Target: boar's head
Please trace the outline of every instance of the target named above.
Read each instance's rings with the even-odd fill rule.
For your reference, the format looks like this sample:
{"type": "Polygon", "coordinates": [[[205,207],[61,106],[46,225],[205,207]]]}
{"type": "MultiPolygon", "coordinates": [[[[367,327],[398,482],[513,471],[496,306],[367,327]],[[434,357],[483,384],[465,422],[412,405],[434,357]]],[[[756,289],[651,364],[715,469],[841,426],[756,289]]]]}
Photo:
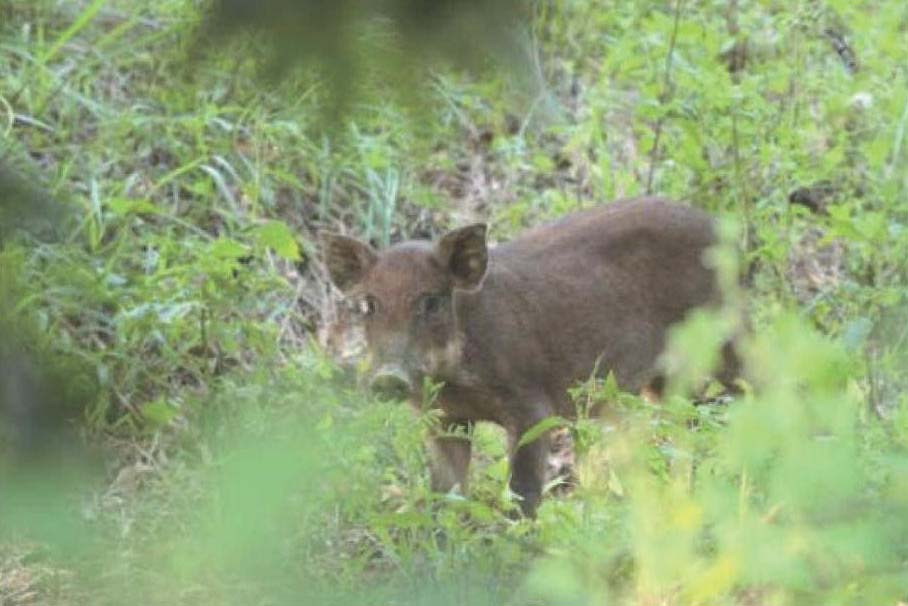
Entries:
{"type": "Polygon", "coordinates": [[[462,339],[453,295],[455,290],[474,290],[479,288],[486,273],[488,262],[485,224],[475,224],[450,231],[435,242],[423,241],[405,242],[379,252],[368,244],[346,236],[324,232],[320,234],[321,248],[327,270],[334,285],[344,294],[348,320],[359,324],[366,337],[370,363],[370,386],[382,396],[395,398],[418,397],[425,376],[441,381],[457,372],[462,339]]]}

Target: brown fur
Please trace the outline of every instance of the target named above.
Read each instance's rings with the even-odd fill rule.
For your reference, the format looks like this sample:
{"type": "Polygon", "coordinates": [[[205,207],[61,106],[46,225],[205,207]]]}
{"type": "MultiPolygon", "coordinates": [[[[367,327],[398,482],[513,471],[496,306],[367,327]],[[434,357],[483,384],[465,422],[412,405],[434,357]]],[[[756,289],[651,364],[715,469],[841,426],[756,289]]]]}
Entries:
{"type": "MultiPolygon", "coordinates": [[[[690,309],[718,301],[713,273],[702,264],[703,251],[714,243],[712,219],[696,209],[657,199],[619,201],[566,217],[555,223],[530,230],[513,241],[486,250],[484,225],[473,225],[449,233],[436,243],[406,242],[379,253],[353,239],[323,234],[326,263],[335,283],[366,312],[360,316],[375,365],[377,384],[398,387],[398,394],[418,398],[424,376],[444,383],[437,402],[443,412],[445,424],[464,428],[479,420],[498,423],[507,430],[512,447],[511,488],[522,497],[522,511],[532,516],[541,496],[549,437],[515,448],[521,434],[550,415],[574,416],[574,408],[566,389],[592,372],[613,372],[621,389],[656,394],[663,383],[656,362],[665,345],[666,329],[683,319],[690,309]]],[[[471,450],[469,440],[453,437],[433,438],[433,489],[446,491],[458,485],[464,491],[471,450]]],[[[737,360],[730,349],[720,376],[724,379],[737,372],[737,360]]]]}

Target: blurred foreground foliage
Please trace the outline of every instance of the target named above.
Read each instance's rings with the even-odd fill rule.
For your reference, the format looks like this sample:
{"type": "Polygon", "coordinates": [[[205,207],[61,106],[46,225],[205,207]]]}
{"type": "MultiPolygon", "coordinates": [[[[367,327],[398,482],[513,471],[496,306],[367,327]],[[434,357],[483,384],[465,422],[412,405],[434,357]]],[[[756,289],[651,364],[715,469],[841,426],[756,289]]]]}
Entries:
{"type": "Polygon", "coordinates": [[[145,444],[149,450],[106,482],[25,467],[6,474],[0,522],[9,539],[39,541],[47,551],[28,555],[64,568],[70,576],[62,586],[45,588],[62,603],[267,603],[382,604],[426,604],[761,603],[824,604],[895,603],[904,597],[908,551],[908,410],[902,405],[887,422],[868,414],[852,361],[842,346],[807,329],[795,317],[781,317],[745,350],[764,390],[726,407],[702,407],[677,396],[658,409],[602,383],[579,388],[578,401],[606,401],[618,413],[613,424],[583,418],[571,428],[582,455],[574,493],[546,500],[535,523],[510,521],[501,447],[485,427],[475,438],[485,457],[474,473],[474,498],[434,496],[428,491],[420,434],[410,411],[396,404],[372,402],[338,383],[334,367],[313,352],[301,353],[288,367],[257,371],[218,381],[209,396],[184,402],[186,427],[145,444]]]}
{"type": "MultiPolygon", "coordinates": [[[[69,2],[2,0],[0,15],[0,602],[14,604],[293,604],[897,604],[908,600],[908,280],[907,5],[894,1],[763,3],[730,2],[342,3],[261,3],[107,0],[69,2]],[[577,208],[647,191],[670,195],[737,218],[753,331],[744,348],[753,389],[727,406],[696,406],[678,394],[654,409],[606,381],[577,387],[578,407],[606,400],[614,413],[603,421],[582,418],[569,427],[579,457],[575,490],[547,498],[536,522],[511,521],[504,447],[491,427],[477,429],[471,498],[429,494],[420,434],[431,420],[361,395],[314,344],[315,322],[331,316],[332,304],[310,236],[314,227],[340,227],[382,244],[476,218],[489,219],[496,239],[577,208]],[[486,52],[508,59],[506,46],[531,60],[516,68],[516,80],[546,83],[529,103],[514,101],[508,76],[464,70],[486,52]],[[424,110],[416,126],[398,89],[404,81],[422,86],[424,110]],[[323,118],[343,105],[342,136],[326,136],[323,118]],[[494,32],[504,22],[526,26],[523,43],[494,32]],[[187,63],[207,26],[206,58],[187,63]]],[[[729,320],[699,316],[678,332],[668,358],[691,386],[729,320]]],[[[715,257],[731,290],[737,282],[733,255],[715,257]]]]}
{"type": "Polygon", "coordinates": [[[526,54],[532,6],[527,0],[464,0],[448,1],[400,0],[365,1],[359,0],[268,0],[252,3],[239,0],[217,0],[208,7],[198,32],[195,53],[204,56],[223,51],[225,46],[233,56],[257,66],[261,75],[275,82],[291,73],[312,70],[326,89],[325,109],[336,118],[344,116],[359,100],[375,98],[376,93],[394,96],[396,101],[412,105],[421,105],[427,101],[425,91],[431,89],[431,69],[442,67],[456,67],[478,73],[489,73],[494,66],[518,74],[528,72],[529,58],[526,54]]]}

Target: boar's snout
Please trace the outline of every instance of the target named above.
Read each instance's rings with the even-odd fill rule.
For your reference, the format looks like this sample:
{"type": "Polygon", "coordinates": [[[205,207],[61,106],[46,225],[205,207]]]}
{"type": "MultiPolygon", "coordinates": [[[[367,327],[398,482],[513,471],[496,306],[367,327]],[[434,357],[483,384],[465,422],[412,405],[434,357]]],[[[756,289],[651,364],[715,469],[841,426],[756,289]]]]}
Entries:
{"type": "Polygon", "coordinates": [[[381,366],[373,376],[370,385],[372,391],[381,397],[389,399],[403,399],[410,395],[412,391],[412,382],[405,372],[400,367],[390,366],[381,366]]]}

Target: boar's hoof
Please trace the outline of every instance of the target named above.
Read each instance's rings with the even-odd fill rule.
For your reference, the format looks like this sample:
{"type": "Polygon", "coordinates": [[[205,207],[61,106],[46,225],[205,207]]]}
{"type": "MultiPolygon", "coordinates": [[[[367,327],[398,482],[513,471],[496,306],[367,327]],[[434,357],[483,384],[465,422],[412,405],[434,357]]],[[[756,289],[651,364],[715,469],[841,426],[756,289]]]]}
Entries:
{"type": "Polygon", "coordinates": [[[410,395],[411,391],[411,384],[406,375],[400,369],[385,368],[381,368],[374,376],[371,381],[371,390],[380,397],[387,399],[403,399],[410,395]]]}

